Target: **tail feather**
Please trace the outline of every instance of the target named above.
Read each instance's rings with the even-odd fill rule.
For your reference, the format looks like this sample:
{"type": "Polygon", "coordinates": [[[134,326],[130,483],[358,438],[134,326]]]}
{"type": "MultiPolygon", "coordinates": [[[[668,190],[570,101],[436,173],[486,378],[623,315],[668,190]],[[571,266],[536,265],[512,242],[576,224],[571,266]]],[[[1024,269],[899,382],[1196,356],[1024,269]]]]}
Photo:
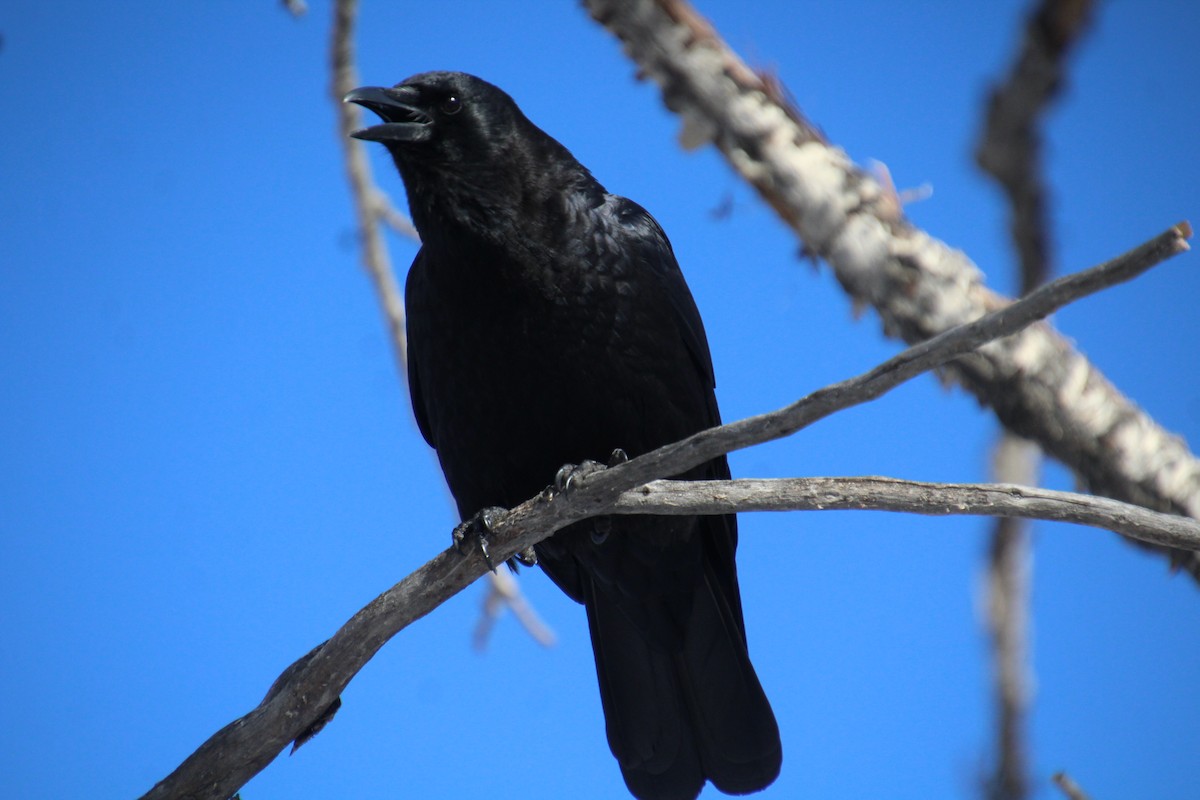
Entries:
{"type": "Polygon", "coordinates": [[[642,800],[693,800],[704,785],[705,775],[697,753],[691,743],[694,737],[689,716],[678,688],[677,667],[669,653],[650,647],[642,634],[612,602],[589,586],[586,605],[609,744],[631,793],[642,800]]]}
{"type": "Polygon", "coordinates": [[[781,768],[782,751],[776,719],[749,658],[741,625],[735,623],[733,613],[723,594],[717,590],[710,574],[699,588],[682,652],[677,658],[679,684],[692,717],[695,745],[707,777],[722,793],[743,794],[763,789],[775,780],[781,768]]]}
{"type": "Polygon", "coordinates": [[[614,599],[588,583],[585,599],[610,747],[620,764],[628,789],[641,800],[694,800],[708,779],[723,793],[743,794],[763,789],[777,777],[782,759],[777,723],[747,654],[740,616],[709,569],[695,585],[691,613],[683,625],[680,648],[671,650],[647,639],[614,599]]]}

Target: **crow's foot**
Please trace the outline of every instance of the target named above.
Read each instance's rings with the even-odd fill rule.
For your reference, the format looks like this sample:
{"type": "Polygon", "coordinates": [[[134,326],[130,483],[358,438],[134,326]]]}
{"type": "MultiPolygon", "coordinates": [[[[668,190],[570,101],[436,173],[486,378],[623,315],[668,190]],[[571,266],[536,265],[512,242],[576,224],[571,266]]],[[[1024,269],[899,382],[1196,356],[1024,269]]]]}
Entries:
{"type": "Polygon", "coordinates": [[[553,489],[562,493],[570,493],[574,483],[586,476],[623,463],[629,460],[627,455],[623,449],[617,448],[612,451],[606,465],[592,460],[586,460],[579,464],[566,464],[561,467],[556,474],[553,489]]]}
{"type": "Polygon", "coordinates": [[[507,510],[500,507],[486,507],[477,512],[471,518],[460,523],[452,533],[453,545],[457,551],[463,554],[465,542],[469,539],[474,539],[478,541],[481,554],[490,571],[495,572],[495,566],[490,556],[486,537],[491,534],[495,516],[507,510]]]}
{"type": "Polygon", "coordinates": [[[554,479],[553,490],[556,493],[566,494],[573,490],[575,483],[580,479],[605,469],[605,465],[592,460],[586,460],[578,464],[564,464],[557,472],[554,479]]]}
{"type": "MultiPolygon", "coordinates": [[[[569,493],[576,481],[586,476],[624,463],[630,459],[623,449],[617,448],[612,451],[606,465],[588,459],[578,465],[567,464],[560,468],[555,477],[555,484],[548,488],[543,495],[547,497],[555,492],[569,493]]],[[[602,544],[607,540],[611,527],[611,519],[603,516],[592,520],[591,540],[596,545],[602,544]]]]}

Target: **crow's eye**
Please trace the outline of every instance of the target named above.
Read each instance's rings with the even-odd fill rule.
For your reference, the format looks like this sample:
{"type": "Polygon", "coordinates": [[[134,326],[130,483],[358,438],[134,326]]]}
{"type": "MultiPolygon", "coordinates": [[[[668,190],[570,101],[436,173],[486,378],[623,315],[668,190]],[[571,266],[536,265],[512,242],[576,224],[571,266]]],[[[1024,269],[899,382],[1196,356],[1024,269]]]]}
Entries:
{"type": "Polygon", "coordinates": [[[459,113],[463,107],[463,103],[461,99],[456,96],[451,95],[441,101],[439,108],[441,112],[447,115],[453,115],[459,113]]]}

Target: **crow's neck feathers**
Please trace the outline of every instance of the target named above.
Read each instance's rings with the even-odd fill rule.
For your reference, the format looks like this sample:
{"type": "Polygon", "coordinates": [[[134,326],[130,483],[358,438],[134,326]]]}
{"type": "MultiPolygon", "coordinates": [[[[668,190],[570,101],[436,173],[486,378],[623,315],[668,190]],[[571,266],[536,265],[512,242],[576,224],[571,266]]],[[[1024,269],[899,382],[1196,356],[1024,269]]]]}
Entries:
{"type": "Polygon", "coordinates": [[[559,249],[605,200],[606,190],[565,147],[520,115],[512,121],[511,135],[492,138],[487,151],[469,159],[396,159],[404,178],[413,219],[426,247],[441,251],[500,249],[510,260],[532,264],[545,260],[546,254],[559,249]]]}

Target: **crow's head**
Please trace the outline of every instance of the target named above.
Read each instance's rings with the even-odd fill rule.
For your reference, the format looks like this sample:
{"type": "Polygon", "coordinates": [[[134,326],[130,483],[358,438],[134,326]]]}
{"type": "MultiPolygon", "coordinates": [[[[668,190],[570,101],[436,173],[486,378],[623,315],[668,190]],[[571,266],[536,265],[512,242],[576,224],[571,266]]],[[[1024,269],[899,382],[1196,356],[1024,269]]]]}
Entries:
{"type": "Polygon", "coordinates": [[[355,138],[383,143],[398,160],[423,162],[430,166],[435,164],[467,166],[499,158],[529,124],[507,93],[481,79],[460,72],[428,72],[411,77],[391,88],[363,87],[349,92],[344,99],[369,109],[380,116],[383,123],[352,132],[355,138]]]}
{"type": "Polygon", "coordinates": [[[413,76],[391,88],[365,87],[351,91],[343,98],[379,114],[383,122],[351,133],[355,138],[382,143],[388,148],[405,182],[414,221],[425,240],[433,233],[433,220],[454,220],[478,230],[500,231],[499,222],[506,217],[512,223],[534,207],[544,219],[559,219],[575,206],[595,205],[603,189],[564,147],[529,121],[506,92],[483,80],[460,72],[429,72],[413,76]]]}

